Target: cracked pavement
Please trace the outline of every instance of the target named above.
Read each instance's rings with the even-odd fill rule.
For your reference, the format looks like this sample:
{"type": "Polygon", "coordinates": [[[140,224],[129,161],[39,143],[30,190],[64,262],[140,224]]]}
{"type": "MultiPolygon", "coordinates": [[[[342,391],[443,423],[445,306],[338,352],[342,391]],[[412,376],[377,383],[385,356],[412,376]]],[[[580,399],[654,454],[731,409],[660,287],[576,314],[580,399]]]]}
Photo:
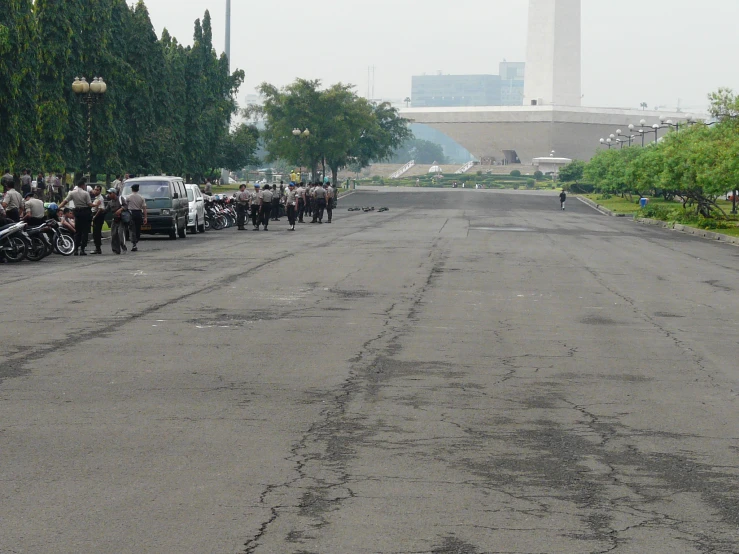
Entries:
{"type": "Polygon", "coordinates": [[[235,554],[730,553],[739,553],[739,307],[739,248],[601,215],[572,198],[563,214],[554,194],[473,190],[381,189],[343,197],[332,226],[305,225],[288,234],[284,219],[267,233],[212,232],[183,241],[146,240],[136,256],[49,260],[3,268],[0,380],[0,553],[231,553],[235,554]],[[390,212],[346,212],[354,206],[389,206],[390,212]],[[110,293],[111,282],[121,284],[121,293],[110,293]]]}

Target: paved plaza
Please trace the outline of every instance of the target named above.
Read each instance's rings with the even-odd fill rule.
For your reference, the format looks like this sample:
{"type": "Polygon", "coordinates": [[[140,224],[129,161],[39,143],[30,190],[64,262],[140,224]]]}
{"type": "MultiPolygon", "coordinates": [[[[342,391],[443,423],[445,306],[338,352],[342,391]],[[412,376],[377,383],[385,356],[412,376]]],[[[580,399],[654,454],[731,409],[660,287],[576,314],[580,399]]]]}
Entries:
{"type": "Polygon", "coordinates": [[[305,225],[288,234],[286,219],[259,233],[226,230],[175,241],[146,239],[137,253],[114,258],[106,242],[103,255],[0,266],[3,283],[0,376],[0,554],[167,553],[217,554],[584,553],[739,553],[739,248],[598,214],[572,197],[561,213],[556,193],[469,190],[382,189],[358,192],[341,199],[332,225],[305,225]],[[388,212],[348,212],[350,206],[389,207],[388,212]]]}

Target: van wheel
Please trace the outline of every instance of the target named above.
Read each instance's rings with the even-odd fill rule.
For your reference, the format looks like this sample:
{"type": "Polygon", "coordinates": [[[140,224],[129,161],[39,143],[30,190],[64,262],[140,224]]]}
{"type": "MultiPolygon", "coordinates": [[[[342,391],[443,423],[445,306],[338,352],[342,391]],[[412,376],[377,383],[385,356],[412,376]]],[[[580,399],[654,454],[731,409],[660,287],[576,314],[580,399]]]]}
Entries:
{"type": "Polygon", "coordinates": [[[172,241],[177,239],[177,232],[178,230],[177,225],[177,221],[175,221],[172,228],[170,229],[169,233],[169,237],[172,241]]]}
{"type": "Polygon", "coordinates": [[[187,238],[187,226],[185,221],[185,225],[182,226],[182,228],[178,228],[177,230],[179,238],[183,239],[187,238]]]}

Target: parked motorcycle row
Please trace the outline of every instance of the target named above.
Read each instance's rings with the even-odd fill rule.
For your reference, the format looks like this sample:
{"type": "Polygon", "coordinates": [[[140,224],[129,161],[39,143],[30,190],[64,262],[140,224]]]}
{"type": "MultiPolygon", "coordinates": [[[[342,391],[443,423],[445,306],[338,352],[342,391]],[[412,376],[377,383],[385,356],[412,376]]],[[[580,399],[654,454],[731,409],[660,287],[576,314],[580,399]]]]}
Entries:
{"type": "Polygon", "coordinates": [[[55,219],[49,219],[40,226],[30,227],[24,222],[10,224],[0,228],[0,259],[4,259],[10,263],[16,263],[27,259],[31,261],[39,261],[53,253],[68,257],[74,253],[74,241],[69,231],[61,227],[55,219]]]}

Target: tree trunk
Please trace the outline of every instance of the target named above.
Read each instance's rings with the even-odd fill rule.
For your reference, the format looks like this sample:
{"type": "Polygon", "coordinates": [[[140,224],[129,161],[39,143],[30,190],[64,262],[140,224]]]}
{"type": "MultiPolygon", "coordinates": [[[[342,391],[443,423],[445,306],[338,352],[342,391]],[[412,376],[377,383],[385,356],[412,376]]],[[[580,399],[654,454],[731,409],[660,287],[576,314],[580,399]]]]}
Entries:
{"type": "Polygon", "coordinates": [[[332,184],[335,189],[338,189],[338,168],[331,168],[332,174],[332,184]]]}

